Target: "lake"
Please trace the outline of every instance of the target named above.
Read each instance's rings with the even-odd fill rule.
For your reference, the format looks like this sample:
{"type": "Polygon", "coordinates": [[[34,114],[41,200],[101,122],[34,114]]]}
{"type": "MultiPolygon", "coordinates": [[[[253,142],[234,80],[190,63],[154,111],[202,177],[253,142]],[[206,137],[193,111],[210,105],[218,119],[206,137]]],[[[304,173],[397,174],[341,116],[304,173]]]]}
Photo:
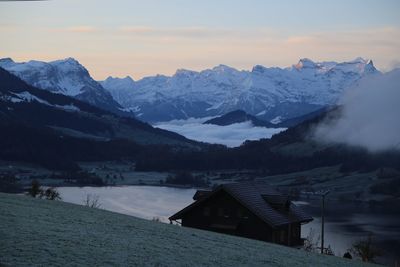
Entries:
{"type": "MultiPolygon", "coordinates": [[[[373,241],[384,254],[379,258],[379,262],[385,264],[394,265],[395,260],[400,261],[400,215],[398,211],[395,207],[388,207],[381,205],[371,205],[364,203],[359,203],[332,201],[328,198],[325,205],[325,247],[330,245],[336,255],[343,255],[352,245],[356,241],[366,239],[371,232],[373,241]]],[[[318,237],[321,231],[321,201],[314,198],[313,200],[303,201],[300,205],[303,209],[313,216],[314,220],[311,222],[302,226],[302,235],[306,237],[312,228],[318,237]]]]}
{"type": "MultiPolygon", "coordinates": [[[[379,261],[386,263],[393,263],[400,250],[400,213],[382,206],[357,203],[342,203],[335,201],[331,201],[327,198],[326,204],[325,245],[330,245],[336,255],[343,255],[352,245],[356,240],[365,239],[369,233],[373,233],[374,240],[384,252],[384,256],[379,261]]],[[[196,190],[169,187],[147,186],[123,186],[119,187],[58,187],[63,201],[83,205],[86,195],[98,196],[100,204],[103,209],[151,220],[157,218],[164,222],[168,222],[168,217],[193,202],[192,198],[196,190]]],[[[302,226],[302,236],[306,237],[312,228],[316,238],[320,235],[321,224],[320,217],[320,201],[316,199],[309,199],[297,202],[304,209],[314,217],[314,221],[302,226]]]]}
{"type": "Polygon", "coordinates": [[[167,218],[178,210],[188,205],[193,202],[192,198],[196,190],[194,189],[185,189],[169,187],[147,186],[122,186],[118,187],[61,187],[57,188],[61,195],[63,201],[71,203],[83,205],[87,195],[98,196],[100,205],[100,208],[145,219],[150,219],[157,218],[164,222],[169,222],[167,218]]]}

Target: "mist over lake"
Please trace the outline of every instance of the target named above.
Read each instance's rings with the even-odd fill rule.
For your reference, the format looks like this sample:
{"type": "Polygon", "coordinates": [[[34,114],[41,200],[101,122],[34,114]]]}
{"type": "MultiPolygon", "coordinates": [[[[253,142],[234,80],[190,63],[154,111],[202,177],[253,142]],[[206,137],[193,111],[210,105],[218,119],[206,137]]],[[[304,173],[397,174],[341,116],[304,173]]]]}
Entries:
{"type": "Polygon", "coordinates": [[[176,120],[154,124],[155,127],[175,132],[180,134],[190,139],[215,144],[222,144],[231,147],[236,147],[241,145],[245,140],[258,140],[264,138],[270,138],[271,136],[286,129],[284,128],[273,128],[257,127],[253,126],[251,122],[236,123],[231,125],[223,126],[208,124],[203,124],[208,118],[181,120],[176,120]]]}

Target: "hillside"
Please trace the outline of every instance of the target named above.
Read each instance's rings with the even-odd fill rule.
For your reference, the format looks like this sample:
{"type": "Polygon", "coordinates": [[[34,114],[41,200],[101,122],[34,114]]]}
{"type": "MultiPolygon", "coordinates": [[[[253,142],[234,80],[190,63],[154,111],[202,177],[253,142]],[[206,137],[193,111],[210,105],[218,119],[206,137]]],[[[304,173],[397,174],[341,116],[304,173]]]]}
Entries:
{"type": "Polygon", "coordinates": [[[139,146],[156,145],[169,145],[177,147],[195,147],[197,143],[175,133],[154,128],[148,124],[132,118],[121,117],[66,95],[57,94],[31,86],[0,67],[0,126],[2,130],[0,134],[0,159],[33,162],[47,165],[54,169],[59,167],[59,163],[81,160],[104,160],[104,156],[110,159],[117,159],[123,157],[131,157],[139,152],[139,146]]]}
{"type": "Polygon", "coordinates": [[[246,113],[245,111],[240,110],[237,110],[230,112],[223,115],[206,121],[204,124],[212,124],[221,126],[225,126],[237,123],[247,122],[251,122],[253,126],[259,127],[274,128],[278,128],[276,125],[269,122],[260,120],[256,117],[246,113]]]}
{"type": "Polygon", "coordinates": [[[340,108],[329,111],[272,136],[270,139],[263,139],[255,141],[247,141],[239,147],[227,149],[221,146],[214,146],[202,151],[190,151],[186,153],[164,154],[160,153],[150,159],[143,160],[139,159],[136,165],[137,170],[144,171],[197,170],[203,170],[207,171],[214,170],[259,170],[265,174],[272,175],[302,171],[323,167],[340,165],[343,173],[355,171],[366,172],[376,171],[380,168],[393,168],[398,169],[400,165],[400,154],[398,150],[389,150],[370,154],[366,148],[341,144],[320,142],[312,136],[313,130],[318,124],[326,118],[331,118],[339,114],[340,108]]]}
{"type": "Polygon", "coordinates": [[[148,221],[137,218],[95,209],[65,203],[33,199],[23,196],[0,194],[0,234],[2,242],[0,242],[0,266],[65,266],[66,264],[76,266],[233,266],[368,266],[359,261],[308,253],[298,250],[252,240],[148,221]]]}
{"type": "Polygon", "coordinates": [[[221,126],[225,126],[237,123],[247,122],[251,122],[252,125],[257,127],[276,128],[287,128],[296,126],[304,122],[315,118],[325,113],[330,109],[327,108],[323,108],[316,111],[300,116],[289,119],[282,121],[278,116],[274,123],[262,120],[241,110],[236,110],[217,117],[211,119],[204,122],[204,124],[212,124],[221,126]]]}
{"type": "Polygon", "coordinates": [[[153,144],[190,143],[190,141],[180,135],[160,129],[156,129],[147,124],[133,118],[120,117],[104,110],[80,101],[68,96],[53,93],[31,86],[0,67],[0,101],[2,104],[0,107],[0,119],[3,121],[11,121],[37,127],[47,127],[59,130],[65,134],[77,137],[93,137],[98,140],[127,139],[140,144],[153,144]]]}

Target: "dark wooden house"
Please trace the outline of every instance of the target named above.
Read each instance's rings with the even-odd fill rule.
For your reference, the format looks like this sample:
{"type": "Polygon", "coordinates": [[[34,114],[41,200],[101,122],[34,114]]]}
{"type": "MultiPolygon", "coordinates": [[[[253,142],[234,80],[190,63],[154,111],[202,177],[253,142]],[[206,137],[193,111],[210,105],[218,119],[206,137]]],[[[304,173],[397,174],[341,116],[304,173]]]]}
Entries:
{"type": "Polygon", "coordinates": [[[280,193],[270,186],[264,183],[258,182],[246,182],[244,183],[236,183],[221,185],[212,191],[197,191],[193,198],[195,202],[175,214],[168,219],[171,221],[181,220],[182,226],[196,228],[229,234],[291,246],[299,246],[303,244],[301,237],[301,224],[309,222],[314,219],[306,214],[297,206],[290,201],[288,197],[280,193]]]}

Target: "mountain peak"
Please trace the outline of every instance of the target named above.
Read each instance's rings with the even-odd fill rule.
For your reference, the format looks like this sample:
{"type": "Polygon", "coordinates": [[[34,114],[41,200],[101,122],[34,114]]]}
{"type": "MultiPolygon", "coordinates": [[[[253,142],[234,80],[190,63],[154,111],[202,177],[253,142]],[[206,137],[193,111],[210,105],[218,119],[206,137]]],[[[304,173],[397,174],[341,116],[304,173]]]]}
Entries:
{"type": "Polygon", "coordinates": [[[368,62],[365,66],[364,69],[364,73],[369,73],[367,74],[372,73],[379,72],[375,67],[373,62],[372,60],[368,60],[368,62]]]}
{"type": "Polygon", "coordinates": [[[361,74],[366,73],[371,74],[369,73],[379,72],[375,67],[372,60],[366,59],[359,57],[355,59],[354,60],[335,64],[335,70],[337,70],[341,71],[345,73],[351,72],[361,74]]]}
{"type": "Polygon", "coordinates": [[[263,73],[266,69],[267,68],[261,65],[255,65],[252,69],[252,71],[250,72],[257,73],[263,73]]]}
{"type": "Polygon", "coordinates": [[[115,77],[111,76],[107,77],[107,80],[106,78],[105,82],[118,81],[133,82],[134,82],[134,81],[131,76],[128,75],[123,78],[115,77]]]}
{"type": "Polygon", "coordinates": [[[318,65],[315,62],[307,58],[302,58],[304,59],[300,59],[298,63],[295,65],[294,66],[296,69],[301,70],[299,69],[310,68],[314,68],[318,65]]]}
{"type": "Polygon", "coordinates": [[[75,63],[79,63],[76,59],[72,57],[68,57],[68,58],[63,59],[63,61],[68,62],[75,63]]]}
{"type": "Polygon", "coordinates": [[[49,63],[62,64],[64,63],[76,65],[81,65],[75,58],[69,57],[68,58],[57,60],[51,62],[49,63]]]}
{"type": "Polygon", "coordinates": [[[186,69],[177,69],[176,73],[175,71],[175,76],[178,75],[189,75],[197,73],[198,72],[186,69]]]}
{"type": "Polygon", "coordinates": [[[86,76],[90,76],[90,75],[86,68],[75,59],[71,57],[67,57],[69,58],[48,62],[52,65],[55,66],[61,71],[65,73],[74,72],[81,73],[85,73],[86,76]]]}
{"type": "Polygon", "coordinates": [[[131,76],[127,75],[127,76],[124,77],[126,78],[122,78],[125,80],[134,81],[134,80],[131,76]]]}
{"type": "Polygon", "coordinates": [[[361,57],[358,57],[353,60],[348,63],[356,63],[367,64],[372,60],[365,59],[361,57]]]}
{"type": "Polygon", "coordinates": [[[5,58],[1,58],[0,60],[0,63],[6,64],[9,63],[14,63],[14,61],[9,57],[5,58]]]}
{"type": "Polygon", "coordinates": [[[237,71],[237,70],[229,66],[222,64],[219,65],[214,67],[212,70],[218,72],[226,72],[237,71]]]}

